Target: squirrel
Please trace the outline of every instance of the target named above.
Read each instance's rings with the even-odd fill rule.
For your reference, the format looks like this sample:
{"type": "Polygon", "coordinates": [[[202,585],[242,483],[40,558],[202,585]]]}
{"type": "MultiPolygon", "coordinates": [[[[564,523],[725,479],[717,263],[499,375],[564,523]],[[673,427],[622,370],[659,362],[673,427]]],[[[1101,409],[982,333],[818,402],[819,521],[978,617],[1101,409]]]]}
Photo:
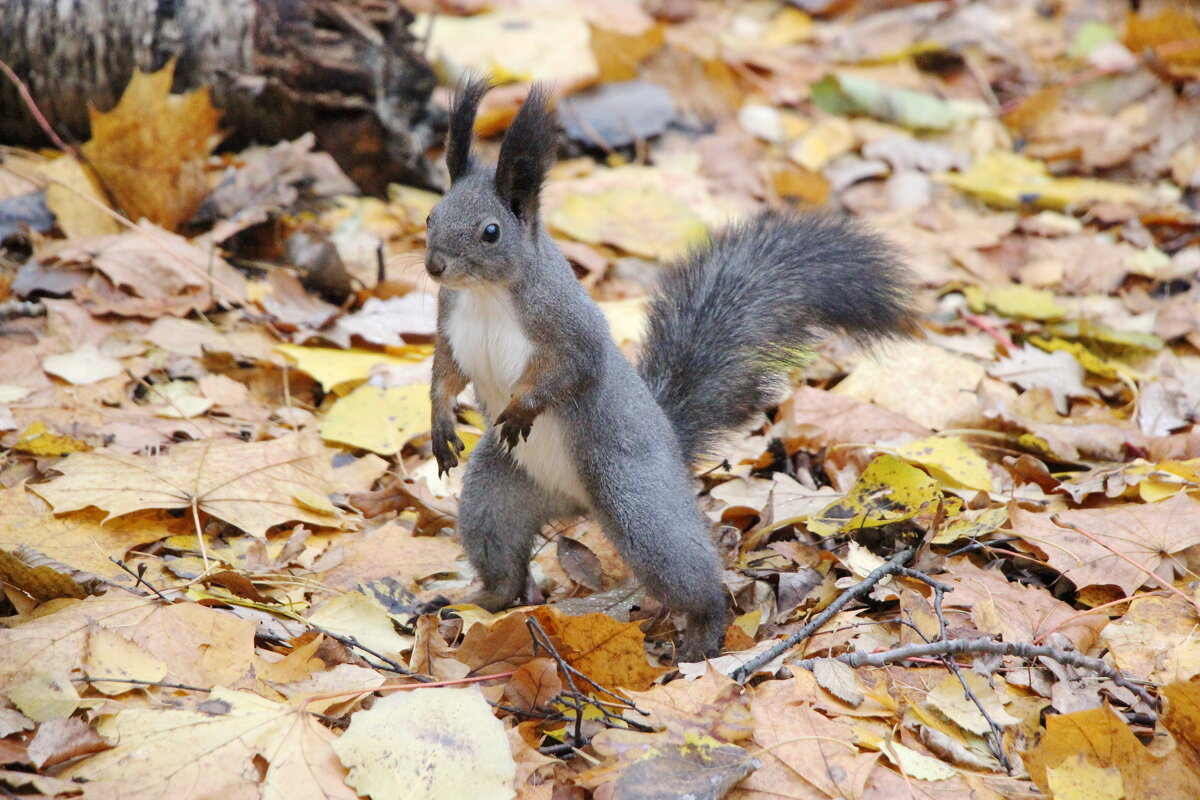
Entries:
{"type": "Polygon", "coordinates": [[[425,270],[440,287],[431,389],[432,449],[441,475],[456,465],[465,446],[454,430],[456,397],[472,382],[482,411],[490,424],[467,462],[457,531],[483,586],[469,601],[496,612],[525,595],[532,546],[545,523],[591,512],[647,591],[687,620],[679,659],[697,660],[720,652],[728,617],[721,563],[694,493],[691,466],[728,432],[744,426],[778,400],[788,373],[824,329],[842,329],[861,342],[904,335],[913,325],[910,275],[886,241],[852,221],[830,215],[767,211],[719,232],[668,270],[648,308],[648,330],[637,370],[615,345],[602,312],[580,283],[539,217],[539,191],[557,153],[556,120],[549,91],[536,83],[505,134],[495,168],[477,163],[472,153],[473,120],[490,83],[474,78],[459,88],[451,107],[445,157],[452,184],[427,218],[425,270]]]}

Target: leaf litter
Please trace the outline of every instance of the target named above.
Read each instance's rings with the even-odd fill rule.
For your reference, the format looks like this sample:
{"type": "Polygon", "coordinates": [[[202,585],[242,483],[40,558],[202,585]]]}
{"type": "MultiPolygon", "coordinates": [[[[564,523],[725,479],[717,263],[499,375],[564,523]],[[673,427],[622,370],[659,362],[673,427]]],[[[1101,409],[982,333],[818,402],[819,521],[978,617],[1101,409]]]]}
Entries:
{"type": "MultiPolygon", "coordinates": [[[[669,665],[678,625],[638,589],[595,523],[564,520],[535,555],[536,605],[494,615],[463,603],[472,576],[452,535],[462,474],[437,475],[428,447],[428,393],[432,308],[420,267],[423,220],[437,197],[421,187],[392,187],[387,201],[362,197],[310,138],[213,157],[221,118],[206,89],[171,95],[172,69],[134,75],[118,106],[94,116],[84,160],[7,149],[0,164],[0,200],[54,213],[6,230],[0,270],[0,447],[0,567],[4,588],[0,652],[0,786],[54,797],[398,797],[413,786],[425,797],[1028,797],[1184,797],[1197,782],[1200,655],[1200,440],[1193,429],[1200,403],[1197,195],[1200,184],[1197,17],[1187,4],[1027,4],[612,2],[474,4],[411,0],[444,86],[473,69],[510,83],[481,111],[478,133],[491,137],[505,128],[533,78],[582,94],[566,107],[576,148],[551,173],[545,217],[628,352],[636,353],[647,290],[670,258],[755,206],[830,201],[890,235],[923,283],[923,336],[867,355],[828,341],[768,421],[730,441],[727,462],[703,470],[700,500],[728,566],[723,578],[734,612],[723,656],[705,665],[669,665]],[[292,243],[264,252],[253,240],[270,229],[292,243]],[[139,224],[122,226],[111,199],[139,224]]],[[[486,425],[465,394],[458,432],[470,447],[486,425]]]]}

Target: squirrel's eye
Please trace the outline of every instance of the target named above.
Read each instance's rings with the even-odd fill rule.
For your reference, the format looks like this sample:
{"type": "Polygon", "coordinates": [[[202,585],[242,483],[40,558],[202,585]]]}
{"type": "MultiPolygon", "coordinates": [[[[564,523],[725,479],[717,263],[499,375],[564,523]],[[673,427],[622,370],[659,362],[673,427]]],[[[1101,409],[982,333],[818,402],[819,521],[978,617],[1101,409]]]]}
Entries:
{"type": "Polygon", "coordinates": [[[500,235],[500,227],[495,223],[489,223],[483,230],[481,238],[484,242],[493,243],[499,239],[500,235]]]}

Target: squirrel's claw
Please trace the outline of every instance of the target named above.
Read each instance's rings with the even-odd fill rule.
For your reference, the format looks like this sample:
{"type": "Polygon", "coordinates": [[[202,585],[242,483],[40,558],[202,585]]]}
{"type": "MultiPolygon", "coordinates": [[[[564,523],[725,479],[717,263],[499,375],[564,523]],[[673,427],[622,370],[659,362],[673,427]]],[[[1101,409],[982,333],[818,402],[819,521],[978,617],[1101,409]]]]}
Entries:
{"type": "Polygon", "coordinates": [[[506,444],[510,451],[522,440],[528,440],[534,419],[536,415],[517,409],[510,405],[497,418],[495,423],[499,430],[500,437],[506,444]]]}
{"type": "Polygon", "coordinates": [[[432,450],[438,465],[438,474],[440,478],[460,463],[458,457],[466,447],[454,429],[452,421],[451,423],[439,423],[435,425],[431,435],[432,450]]]}

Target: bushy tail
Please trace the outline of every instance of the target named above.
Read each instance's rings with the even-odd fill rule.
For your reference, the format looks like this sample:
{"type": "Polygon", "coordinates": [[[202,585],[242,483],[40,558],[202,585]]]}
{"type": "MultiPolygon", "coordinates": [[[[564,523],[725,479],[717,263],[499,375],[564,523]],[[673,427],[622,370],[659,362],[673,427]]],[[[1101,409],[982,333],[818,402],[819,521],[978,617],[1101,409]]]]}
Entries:
{"type": "Polygon", "coordinates": [[[801,215],[779,212],[765,212],[716,234],[710,244],[694,251],[664,277],[650,306],[648,331],[639,371],[673,424],[688,462],[715,446],[723,433],[745,425],[756,414],[777,400],[788,370],[801,364],[823,329],[842,329],[861,342],[902,335],[912,328],[911,277],[893,246],[852,220],[823,214],[801,215]]]}

